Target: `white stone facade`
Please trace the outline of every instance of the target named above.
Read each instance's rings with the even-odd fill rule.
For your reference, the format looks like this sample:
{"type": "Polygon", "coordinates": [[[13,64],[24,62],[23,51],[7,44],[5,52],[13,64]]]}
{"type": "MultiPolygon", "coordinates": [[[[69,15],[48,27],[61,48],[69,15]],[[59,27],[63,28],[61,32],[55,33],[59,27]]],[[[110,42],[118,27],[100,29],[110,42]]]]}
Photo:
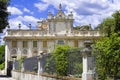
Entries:
{"type": "Polygon", "coordinates": [[[5,46],[6,44],[5,51],[6,51],[5,56],[6,64],[7,66],[7,62],[12,60],[12,56],[16,55],[18,60],[21,56],[30,57],[38,55],[41,51],[43,51],[47,53],[49,53],[54,50],[56,44],[63,44],[75,47],[79,47],[83,46],[84,39],[85,40],[94,40],[100,37],[101,36],[99,32],[100,31],[94,30],[79,30],[77,31],[73,29],[73,20],[74,22],[72,11],[69,15],[65,15],[61,8],[61,6],[60,4],[58,12],[54,17],[49,11],[48,15],[48,19],[42,21],[38,21],[38,26],[37,24],[38,29],[31,29],[31,26],[30,29],[20,29],[20,25],[19,24],[19,29],[7,29],[4,40],[5,40],[5,46]],[[37,44],[37,46],[35,42],[36,40],[37,44]]]}

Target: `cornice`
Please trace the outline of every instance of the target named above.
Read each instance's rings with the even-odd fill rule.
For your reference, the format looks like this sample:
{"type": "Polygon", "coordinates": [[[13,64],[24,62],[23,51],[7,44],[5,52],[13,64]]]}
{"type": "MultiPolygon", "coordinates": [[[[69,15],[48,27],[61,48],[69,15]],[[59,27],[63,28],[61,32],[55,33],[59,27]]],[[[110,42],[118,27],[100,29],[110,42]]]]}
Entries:
{"type": "Polygon", "coordinates": [[[7,40],[61,40],[59,39],[66,40],[80,40],[93,39],[97,40],[98,39],[102,38],[104,36],[68,36],[70,37],[66,36],[59,36],[61,37],[57,36],[48,37],[46,36],[39,37],[33,36],[35,37],[6,37],[4,38],[5,42],[7,40]]]}

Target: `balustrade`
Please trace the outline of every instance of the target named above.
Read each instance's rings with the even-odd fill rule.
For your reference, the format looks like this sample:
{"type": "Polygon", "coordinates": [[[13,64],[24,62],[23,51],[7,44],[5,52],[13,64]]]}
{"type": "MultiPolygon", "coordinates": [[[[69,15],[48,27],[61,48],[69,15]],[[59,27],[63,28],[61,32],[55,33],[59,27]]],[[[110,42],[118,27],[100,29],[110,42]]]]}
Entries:
{"type": "MultiPolygon", "coordinates": [[[[22,36],[28,36],[26,37],[33,36],[55,36],[56,34],[57,33],[51,34],[50,34],[40,30],[9,30],[6,32],[6,36],[19,36],[17,37],[22,36]]],[[[68,33],[70,34],[65,33],[65,36],[100,36],[101,35],[99,31],[78,31],[80,32],[76,31],[78,32],[68,33]]]]}

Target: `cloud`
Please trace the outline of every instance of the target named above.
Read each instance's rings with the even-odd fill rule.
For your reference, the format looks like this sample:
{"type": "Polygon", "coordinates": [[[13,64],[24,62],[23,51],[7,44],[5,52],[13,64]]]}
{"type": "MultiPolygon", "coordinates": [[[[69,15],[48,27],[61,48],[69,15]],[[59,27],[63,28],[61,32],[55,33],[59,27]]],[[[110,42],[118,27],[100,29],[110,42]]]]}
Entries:
{"type": "Polygon", "coordinates": [[[8,6],[10,7],[6,8],[8,9],[8,13],[9,12],[13,15],[22,15],[24,13],[22,11],[15,7],[8,6]]]}
{"type": "Polygon", "coordinates": [[[21,29],[28,29],[28,28],[22,21],[15,19],[10,19],[9,21],[10,29],[18,29],[18,25],[21,24],[21,29]]]}
{"type": "Polygon", "coordinates": [[[39,9],[39,11],[43,11],[47,9],[48,8],[48,4],[44,3],[36,3],[33,5],[39,9]]]}
{"type": "MultiPolygon", "coordinates": [[[[104,18],[111,16],[115,11],[120,9],[120,0],[99,0],[101,1],[95,0],[62,0],[64,1],[59,0],[55,1],[56,0],[41,0],[40,2],[34,3],[33,2],[34,6],[34,7],[38,8],[40,12],[42,11],[46,11],[48,9],[49,5],[51,9],[49,9],[53,14],[57,11],[54,10],[54,8],[57,9],[59,8],[59,4],[61,3],[65,14],[69,14],[72,10],[74,16],[75,22],[74,20],[74,25],[86,25],[90,24],[93,26],[91,27],[96,27],[98,24],[102,22],[104,18]]],[[[31,9],[27,9],[24,5],[23,11],[22,13],[22,11],[16,7],[13,7],[9,6],[8,9],[9,13],[10,11],[12,15],[17,15],[17,17],[13,18],[10,19],[9,22],[12,28],[16,28],[20,22],[23,26],[22,27],[26,29],[29,28],[25,25],[28,25],[30,22],[32,25],[36,25],[37,21],[39,21],[39,19],[32,16],[29,16],[24,13],[23,12],[24,12],[32,14],[34,13],[29,10],[31,9]]]]}
{"type": "Polygon", "coordinates": [[[37,21],[38,21],[40,20],[32,16],[18,16],[18,17],[10,19],[9,22],[10,28],[13,29],[18,29],[18,24],[21,24],[21,28],[24,29],[28,29],[28,26],[26,25],[32,24],[33,26],[37,25],[37,21]]]}
{"type": "Polygon", "coordinates": [[[24,12],[30,13],[30,10],[26,8],[22,9],[24,10],[24,12]]]}
{"type": "Polygon", "coordinates": [[[26,8],[24,8],[23,11],[28,13],[33,14],[33,12],[26,8]]]}
{"type": "MultiPolygon", "coordinates": [[[[94,27],[96,27],[103,19],[112,15],[115,11],[120,9],[120,0],[99,0],[101,1],[95,0],[63,0],[65,1],[57,0],[58,1],[50,0],[41,0],[43,1],[39,3],[41,6],[39,6],[40,11],[42,9],[40,9],[42,5],[45,6],[43,5],[47,4],[47,6],[51,5],[55,8],[58,9],[60,3],[62,3],[63,8],[65,9],[65,13],[67,14],[71,11],[73,11],[75,22],[76,25],[83,25],[90,24],[94,27]],[[45,4],[43,4],[44,2],[45,4]]],[[[43,10],[47,9],[48,8],[44,8],[43,10]]]]}

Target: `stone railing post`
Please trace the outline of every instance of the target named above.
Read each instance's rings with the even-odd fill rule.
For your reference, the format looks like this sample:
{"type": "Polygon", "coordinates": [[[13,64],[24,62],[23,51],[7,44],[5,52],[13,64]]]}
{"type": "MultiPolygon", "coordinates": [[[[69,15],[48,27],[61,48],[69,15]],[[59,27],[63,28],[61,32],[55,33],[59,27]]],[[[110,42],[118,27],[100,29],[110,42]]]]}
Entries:
{"type": "Polygon", "coordinates": [[[38,60],[38,80],[39,80],[40,76],[40,73],[44,72],[43,71],[42,67],[40,66],[42,66],[41,63],[43,55],[43,51],[42,53],[41,51],[37,58],[38,60]]]}
{"type": "Polygon", "coordinates": [[[23,56],[22,59],[21,68],[21,72],[24,72],[25,68],[24,70],[24,64],[25,56],[23,56]]]}
{"type": "Polygon", "coordinates": [[[15,54],[13,57],[12,55],[13,62],[13,66],[12,70],[15,70],[15,61],[17,56],[15,54]]]}
{"type": "Polygon", "coordinates": [[[93,58],[91,54],[92,49],[91,44],[93,44],[93,42],[91,41],[86,41],[85,40],[84,45],[85,46],[82,52],[83,60],[83,67],[82,80],[94,80],[94,74],[95,76],[94,67],[93,64],[94,66],[93,59],[93,58]]]}

